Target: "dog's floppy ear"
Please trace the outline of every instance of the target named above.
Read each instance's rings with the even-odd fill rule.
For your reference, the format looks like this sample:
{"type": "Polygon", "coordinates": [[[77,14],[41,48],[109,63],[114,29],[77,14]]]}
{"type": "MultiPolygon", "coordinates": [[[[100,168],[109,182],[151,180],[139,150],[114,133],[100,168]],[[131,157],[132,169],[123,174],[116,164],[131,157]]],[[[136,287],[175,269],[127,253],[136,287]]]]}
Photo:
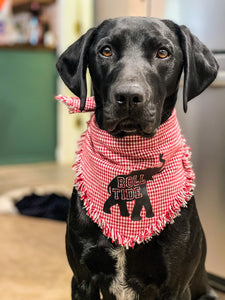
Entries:
{"type": "Polygon", "coordinates": [[[80,98],[81,103],[80,110],[84,110],[87,93],[86,73],[88,64],[88,50],[92,40],[93,35],[95,31],[95,28],[91,28],[74,43],[60,56],[56,65],[59,74],[64,82],[67,86],[74,94],[80,98]]]}
{"type": "Polygon", "coordinates": [[[187,112],[187,102],[197,96],[209,86],[213,82],[217,75],[218,65],[211,51],[194,35],[190,31],[186,26],[180,26],[180,41],[183,54],[184,58],[184,78],[183,99],[183,103],[184,111],[187,112]]]}

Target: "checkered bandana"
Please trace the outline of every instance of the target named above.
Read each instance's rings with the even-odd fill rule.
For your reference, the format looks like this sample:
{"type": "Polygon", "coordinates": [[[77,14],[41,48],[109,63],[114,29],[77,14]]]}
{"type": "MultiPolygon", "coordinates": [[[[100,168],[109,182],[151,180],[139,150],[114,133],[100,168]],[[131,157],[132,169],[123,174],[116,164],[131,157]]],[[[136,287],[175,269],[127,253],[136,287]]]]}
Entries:
{"type": "MultiPolygon", "coordinates": [[[[195,176],[191,166],[190,158],[191,152],[180,132],[180,128],[174,110],[170,118],[161,125],[153,138],[144,138],[137,135],[117,138],[98,128],[94,114],[89,122],[87,130],[81,137],[75,163],[73,167],[76,173],[75,186],[86,208],[87,214],[92,220],[100,226],[105,236],[109,237],[114,242],[127,247],[133,247],[135,244],[150,240],[153,235],[158,234],[164,229],[167,223],[173,223],[175,217],[179,215],[181,207],[185,207],[192,196],[195,176]]],[[[65,103],[69,108],[70,113],[79,112],[80,103],[78,98],[58,96],[57,100],[65,103]]],[[[95,110],[94,98],[90,97],[86,101],[85,111],[95,110]]]]}

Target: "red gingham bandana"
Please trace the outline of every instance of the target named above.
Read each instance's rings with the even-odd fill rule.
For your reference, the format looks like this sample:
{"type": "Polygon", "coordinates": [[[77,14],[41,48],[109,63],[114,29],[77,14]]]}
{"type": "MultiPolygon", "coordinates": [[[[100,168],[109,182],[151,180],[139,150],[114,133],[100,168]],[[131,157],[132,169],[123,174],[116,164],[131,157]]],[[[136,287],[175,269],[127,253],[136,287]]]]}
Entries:
{"type": "MultiPolygon", "coordinates": [[[[105,236],[110,237],[112,241],[127,247],[133,247],[135,243],[139,243],[150,240],[153,235],[158,234],[164,229],[167,223],[173,223],[175,217],[179,215],[181,208],[186,206],[193,193],[195,176],[191,166],[190,158],[191,154],[190,150],[181,134],[175,109],[170,118],[161,125],[153,138],[145,138],[137,135],[118,138],[112,136],[98,127],[93,114],[88,124],[87,131],[82,135],[77,153],[76,161],[73,167],[76,173],[75,186],[86,208],[87,214],[92,220],[100,226],[105,236]]],[[[59,96],[55,98],[69,106],[69,113],[80,112],[80,103],[79,98],[59,96]]],[[[89,97],[86,102],[85,111],[91,111],[95,109],[94,97],[89,97]]]]}

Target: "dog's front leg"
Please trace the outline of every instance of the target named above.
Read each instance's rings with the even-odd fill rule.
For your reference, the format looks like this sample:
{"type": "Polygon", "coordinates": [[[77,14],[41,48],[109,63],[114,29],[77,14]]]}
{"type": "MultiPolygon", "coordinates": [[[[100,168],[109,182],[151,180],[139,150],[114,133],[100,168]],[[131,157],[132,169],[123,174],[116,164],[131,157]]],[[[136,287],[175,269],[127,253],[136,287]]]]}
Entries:
{"type": "Polygon", "coordinates": [[[89,271],[85,265],[81,264],[77,258],[74,254],[73,250],[70,246],[70,243],[68,243],[68,230],[66,239],[67,241],[66,247],[68,260],[73,271],[74,275],[72,278],[71,286],[72,290],[71,296],[72,300],[100,300],[100,295],[98,286],[92,278],[92,277],[89,271]]]}
{"type": "Polygon", "coordinates": [[[97,288],[94,288],[90,285],[92,284],[88,284],[85,282],[81,282],[83,283],[78,284],[76,278],[74,277],[73,276],[71,286],[72,284],[72,300],[100,300],[100,296],[99,291],[97,288]]]}

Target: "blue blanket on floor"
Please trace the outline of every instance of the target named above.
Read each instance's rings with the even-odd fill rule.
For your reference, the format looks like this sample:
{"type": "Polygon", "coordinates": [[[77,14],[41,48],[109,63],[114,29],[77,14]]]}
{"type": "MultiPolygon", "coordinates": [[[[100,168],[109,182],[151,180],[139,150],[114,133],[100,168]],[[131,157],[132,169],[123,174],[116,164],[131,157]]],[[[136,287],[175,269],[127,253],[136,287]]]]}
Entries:
{"type": "Polygon", "coordinates": [[[54,194],[50,194],[42,196],[41,196],[34,194],[32,194],[28,196],[26,196],[21,200],[15,204],[20,213],[20,214],[28,216],[46,218],[62,221],[66,221],[68,213],[69,205],[69,199],[63,196],[60,196],[53,193],[54,194]]]}

